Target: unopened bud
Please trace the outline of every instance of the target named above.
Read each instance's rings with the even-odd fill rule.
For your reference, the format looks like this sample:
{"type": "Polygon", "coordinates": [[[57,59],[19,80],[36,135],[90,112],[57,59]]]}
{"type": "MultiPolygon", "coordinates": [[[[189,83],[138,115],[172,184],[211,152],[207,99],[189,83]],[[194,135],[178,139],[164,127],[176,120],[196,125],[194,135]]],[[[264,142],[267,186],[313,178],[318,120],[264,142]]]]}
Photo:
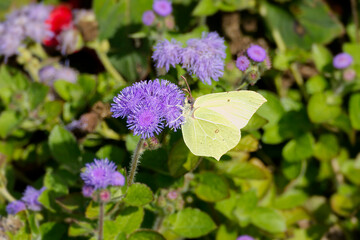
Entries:
{"type": "Polygon", "coordinates": [[[109,190],[105,189],[103,190],[101,190],[99,196],[100,194],[100,199],[102,202],[106,202],[110,201],[111,195],[109,190]]]}
{"type": "Polygon", "coordinates": [[[356,73],[355,70],[351,69],[346,69],[343,73],[343,79],[348,82],[352,82],[355,78],[356,77],[356,73]]]}

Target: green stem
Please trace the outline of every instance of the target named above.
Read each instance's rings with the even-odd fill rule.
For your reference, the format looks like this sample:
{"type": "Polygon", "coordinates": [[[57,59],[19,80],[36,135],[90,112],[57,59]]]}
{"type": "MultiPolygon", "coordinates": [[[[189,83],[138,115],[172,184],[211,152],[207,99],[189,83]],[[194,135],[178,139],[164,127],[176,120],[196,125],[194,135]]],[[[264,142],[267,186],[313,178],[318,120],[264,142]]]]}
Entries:
{"type": "Polygon", "coordinates": [[[134,183],[134,179],[136,172],[137,166],[139,161],[138,161],[141,155],[141,150],[144,143],[144,139],[140,139],[137,145],[134,153],[132,159],[130,167],[130,172],[128,178],[128,186],[130,186],[134,183]]]}
{"type": "Polygon", "coordinates": [[[355,26],[355,39],[358,44],[360,40],[359,31],[359,22],[358,13],[357,4],[357,0],[351,0],[351,6],[353,18],[355,26]]]}
{"type": "Polygon", "coordinates": [[[98,229],[98,240],[103,240],[103,230],[104,214],[104,202],[100,200],[99,210],[99,214],[98,229]]]}
{"type": "Polygon", "coordinates": [[[97,54],[104,66],[107,71],[118,81],[123,85],[127,84],[126,83],[126,81],[124,79],[114,67],[111,63],[106,53],[102,52],[98,49],[96,49],[97,54]]]}
{"type": "Polygon", "coordinates": [[[0,195],[2,195],[7,201],[11,202],[16,200],[8,191],[5,187],[1,187],[0,190],[0,195]]]}

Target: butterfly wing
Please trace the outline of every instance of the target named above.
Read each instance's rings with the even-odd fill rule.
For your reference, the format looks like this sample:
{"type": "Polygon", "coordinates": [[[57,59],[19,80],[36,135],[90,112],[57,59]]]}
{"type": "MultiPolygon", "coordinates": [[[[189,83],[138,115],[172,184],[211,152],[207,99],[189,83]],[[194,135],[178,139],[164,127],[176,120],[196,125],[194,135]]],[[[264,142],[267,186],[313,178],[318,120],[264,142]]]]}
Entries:
{"type": "Polygon", "coordinates": [[[234,91],[221,93],[217,93],[205,95],[200,97],[195,100],[194,107],[195,111],[194,114],[195,118],[200,119],[204,119],[203,112],[207,112],[208,110],[213,111],[218,113],[231,122],[239,129],[244,128],[252,116],[262,104],[266,102],[266,99],[261,95],[253,91],[241,90],[243,91],[234,91]]]}
{"type": "Polygon", "coordinates": [[[182,126],[183,137],[186,144],[193,154],[200,156],[211,156],[218,160],[224,154],[236,146],[240,140],[241,136],[240,129],[245,126],[256,111],[266,100],[266,99],[256,92],[250,91],[235,91],[231,92],[210,94],[199,97],[195,102],[192,111],[189,106],[185,107],[186,111],[184,111],[185,118],[185,122],[182,126]]]}
{"type": "Polygon", "coordinates": [[[190,151],[195,155],[200,156],[209,156],[213,157],[218,160],[219,160],[221,156],[231,149],[235,147],[238,143],[240,139],[240,130],[233,124],[227,120],[217,113],[213,111],[214,115],[210,112],[205,114],[210,118],[207,120],[201,120],[190,117],[186,118],[186,122],[182,126],[182,131],[185,144],[189,147],[190,151]],[[212,121],[211,118],[216,118],[216,121],[212,121]]]}

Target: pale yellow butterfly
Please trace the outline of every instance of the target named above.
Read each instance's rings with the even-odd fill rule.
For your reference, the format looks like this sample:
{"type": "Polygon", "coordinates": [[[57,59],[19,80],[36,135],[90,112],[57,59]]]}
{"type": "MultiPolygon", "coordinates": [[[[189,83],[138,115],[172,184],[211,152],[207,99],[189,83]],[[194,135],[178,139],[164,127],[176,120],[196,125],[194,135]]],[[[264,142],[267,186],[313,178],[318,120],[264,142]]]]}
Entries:
{"type": "Polygon", "coordinates": [[[191,97],[187,98],[185,104],[183,112],[185,120],[182,126],[182,132],[185,143],[193,154],[199,156],[208,156],[213,157],[219,161],[221,156],[236,146],[239,142],[241,138],[241,134],[240,129],[246,126],[252,116],[257,110],[267,100],[261,95],[253,91],[243,90],[241,91],[235,91],[220,93],[215,93],[202,96],[195,100],[191,97]]]}

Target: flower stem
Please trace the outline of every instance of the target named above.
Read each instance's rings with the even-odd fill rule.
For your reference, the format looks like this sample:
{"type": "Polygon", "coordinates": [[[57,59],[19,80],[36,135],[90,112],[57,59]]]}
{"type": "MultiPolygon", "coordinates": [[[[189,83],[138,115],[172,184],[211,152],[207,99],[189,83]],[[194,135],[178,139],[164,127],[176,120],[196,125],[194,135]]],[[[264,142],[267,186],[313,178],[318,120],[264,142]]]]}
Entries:
{"type": "Polygon", "coordinates": [[[104,214],[104,202],[100,200],[99,210],[99,214],[98,229],[98,240],[103,240],[103,230],[104,214]]]}
{"type": "Polygon", "coordinates": [[[140,139],[136,147],[134,154],[133,154],[131,163],[130,168],[130,172],[128,178],[128,186],[130,186],[133,184],[135,175],[136,173],[137,166],[139,161],[138,161],[141,155],[141,150],[144,143],[144,139],[140,139]]]}
{"type": "Polygon", "coordinates": [[[5,187],[1,187],[0,190],[0,195],[2,195],[7,201],[11,202],[16,200],[8,191],[5,187]]]}

